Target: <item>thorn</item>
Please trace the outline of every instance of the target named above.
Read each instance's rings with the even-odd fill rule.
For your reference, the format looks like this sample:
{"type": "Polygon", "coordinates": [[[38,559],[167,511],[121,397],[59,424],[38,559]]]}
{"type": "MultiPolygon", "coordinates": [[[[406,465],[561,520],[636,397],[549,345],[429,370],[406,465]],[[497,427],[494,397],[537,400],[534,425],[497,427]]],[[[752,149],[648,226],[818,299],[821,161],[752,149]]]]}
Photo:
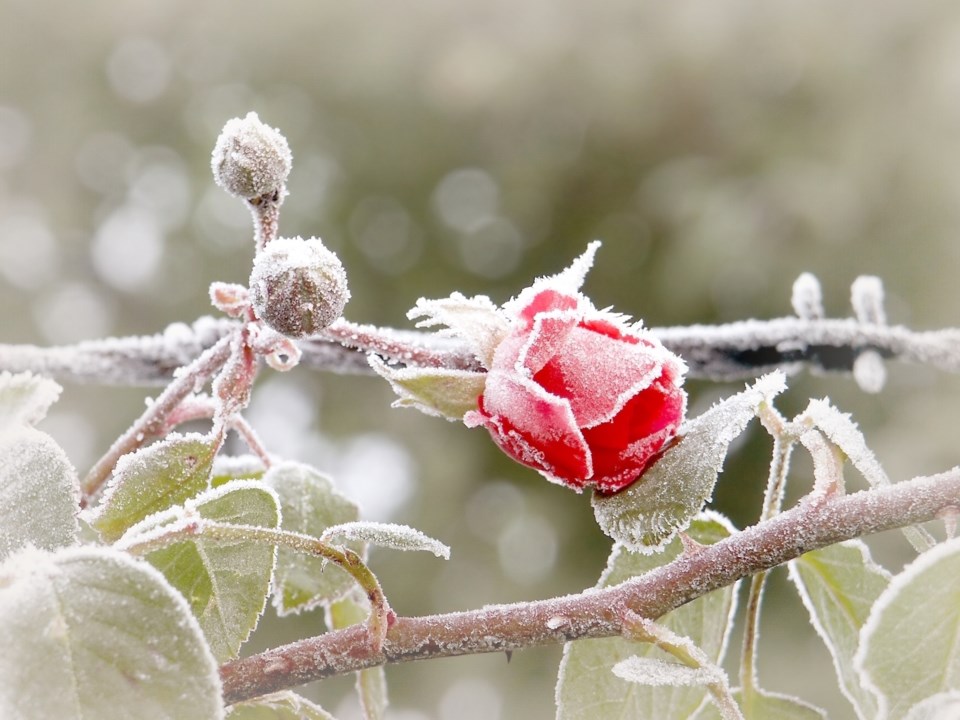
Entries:
{"type": "Polygon", "coordinates": [[[693,555],[699,553],[704,547],[704,545],[695,540],[686,533],[680,531],[679,536],[684,550],[684,554],[689,555],[693,555]]]}
{"type": "Polygon", "coordinates": [[[505,653],[506,659],[508,664],[510,663],[512,658],[513,652],[513,650],[506,650],[505,653]]]}
{"type": "Polygon", "coordinates": [[[960,518],[960,507],[954,505],[950,505],[943,508],[937,515],[939,519],[943,520],[945,528],[946,535],[948,539],[953,539],[956,535],[957,525],[960,518]]]}

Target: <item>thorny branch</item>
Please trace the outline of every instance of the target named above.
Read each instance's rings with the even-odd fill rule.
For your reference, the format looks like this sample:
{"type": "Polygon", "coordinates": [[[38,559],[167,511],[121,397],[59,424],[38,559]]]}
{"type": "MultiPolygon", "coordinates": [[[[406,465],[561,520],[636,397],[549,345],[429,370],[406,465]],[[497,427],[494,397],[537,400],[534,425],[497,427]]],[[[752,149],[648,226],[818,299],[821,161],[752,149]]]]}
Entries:
{"type": "MultiPolygon", "coordinates": [[[[858,357],[870,351],[885,359],[927,365],[944,371],[960,373],[960,328],[917,332],[906,327],[864,323],[855,319],[809,319],[787,317],[770,320],[751,320],[721,325],[698,325],[650,329],[666,347],[687,361],[690,377],[718,381],[752,379],[779,367],[790,374],[806,368],[816,371],[851,371],[858,357]]],[[[83,342],[76,345],[44,348],[30,345],[0,344],[0,371],[42,373],[64,381],[124,386],[166,384],[176,368],[187,364],[237,326],[237,321],[204,317],[189,326],[179,323],[154,336],[118,338],[83,342]]],[[[366,332],[358,334],[351,323],[339,322],[328,328],[327,337],[307,339],[298,343],[303,353],[301,363],[315,369],[345,374],[370,374],[365,354],[370,351],[402,364],[422,356],[442,359],[446,367],[477,368],[476,360],[463,345],[434,333],[359,326],[366,332]],[[374,340],[365,342],[365,334],[374,340]]]]}
{"type": "Polygon", "coordinates": [[[627,611],[653,620],[694,599],[750,575],[775,567],[807,552],[842,541],[936,519],[956,507],[960,493],[960,467],[947,472],[853,494],[805,500],[789,510],[712,545],[688,551],[669,564],[614,587],[557,598],[433,616],[396,618],[379,652],[365,642],[366,629],[360,625],[302,640],[221,666],[225,702],[230,704],[323,678],[390,663],[472,654],[509,651],[579,639],[621,635],[627,611]]]}

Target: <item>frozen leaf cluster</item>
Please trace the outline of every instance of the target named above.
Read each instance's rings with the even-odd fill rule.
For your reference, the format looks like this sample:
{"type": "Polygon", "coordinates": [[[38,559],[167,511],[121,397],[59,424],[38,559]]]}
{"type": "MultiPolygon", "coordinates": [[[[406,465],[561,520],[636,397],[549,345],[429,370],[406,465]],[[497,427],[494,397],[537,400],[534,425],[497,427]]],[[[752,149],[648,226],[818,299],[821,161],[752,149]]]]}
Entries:
{"type": "Polygon", "coordinates": [[[243,118],[233,118],[226,123],[216,142],[211,159],[211,167],[217,184],[232,195],[246,199],[251,199],[279,192],[284,187],[292,166],[292,156],[287,141],[280,131],[263,123],[255,112],[250,112],[243,118]]]}

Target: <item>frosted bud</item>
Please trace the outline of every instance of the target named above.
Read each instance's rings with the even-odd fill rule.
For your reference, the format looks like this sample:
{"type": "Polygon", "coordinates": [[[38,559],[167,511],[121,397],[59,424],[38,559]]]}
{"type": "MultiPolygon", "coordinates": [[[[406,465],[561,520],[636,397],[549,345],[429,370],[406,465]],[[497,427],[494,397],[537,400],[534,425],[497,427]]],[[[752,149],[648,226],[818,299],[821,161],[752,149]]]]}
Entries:
{"type": "Polygon", "coordinates": [[[292,157],[287,141],[279,131],[262,123],[255,112],[249,112],[245,118],[233,118],[226,123],[216,143],[212,154],[211,165],[216,183],[229,193],[247,199],[252,199],[277,192],[284,186],[292,165],[292,157]]]}
{"type": "Polygon", "coordinates": [[[813,320],[825,318],[820,282],[813,274],[804,272],[793,283],[791,303],[795,313],[799,318],[806,320],[813,320]]]}
{"type": "Polygon", "coordinates": [[[886,323],[886,315],[883,307],[884,299],[884,292],[882,282],[877,276],[859,276],[853,282],[851,288],[851,302],[856,316],[859,322],[882,325],[886,323]]]}
{"type": "Polygon", "coordinates": [[[253,306],[257,316],[273,329],[286,336],[297,338],[317,333],[340,317],[344,307],[350,296],[345,271],[338,257],[317,238],[304,239],[298,238],[280,238],[267,245],[255,258],[249,285],[253,306]]]}

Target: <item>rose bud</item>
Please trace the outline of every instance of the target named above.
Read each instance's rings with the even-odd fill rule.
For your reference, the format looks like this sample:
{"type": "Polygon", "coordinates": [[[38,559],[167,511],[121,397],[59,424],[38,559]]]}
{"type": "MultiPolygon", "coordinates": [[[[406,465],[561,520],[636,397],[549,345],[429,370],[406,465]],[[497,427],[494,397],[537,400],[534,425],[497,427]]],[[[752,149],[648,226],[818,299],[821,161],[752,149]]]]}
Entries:
{"type": "Polygon", "coordinates": [[[250,112],[244,119],[234,118],[226,123],[216,142],[211,159],[211,167],[217,184],[229,193],[242,198],[251,199],[276,193],[284,187],[292,165],[292,157],[287,141],[279,131],[262,123],[255,112],[250,112]]]}
{"type": "Polygon", "coordinates": [[[304,239],[298,238],[277,238],[256,255],[249,283],[253,308],[259,318],[276,331],[288,337],[298,338],[317,333],[339,318],[350,296],[345,271],[338,257],[317,238],[304,239]]]}
{"type": "Polygon", "coordinates": [[[590,485],[602,492],[614,492],[632,483],[651,463],[677,431],[685,414],[686,395],[681,387],[685,365],[655,339],[609,312],[597,311],[583,295],[549,287],[546,283],[523,294],[510,306],[514,314],[510,335],[497,347],[477,409],[464,418],[468,426],[485,426],[496,443],[512,458],[535,469],[549,479],[579,490],[590,485]]]}

